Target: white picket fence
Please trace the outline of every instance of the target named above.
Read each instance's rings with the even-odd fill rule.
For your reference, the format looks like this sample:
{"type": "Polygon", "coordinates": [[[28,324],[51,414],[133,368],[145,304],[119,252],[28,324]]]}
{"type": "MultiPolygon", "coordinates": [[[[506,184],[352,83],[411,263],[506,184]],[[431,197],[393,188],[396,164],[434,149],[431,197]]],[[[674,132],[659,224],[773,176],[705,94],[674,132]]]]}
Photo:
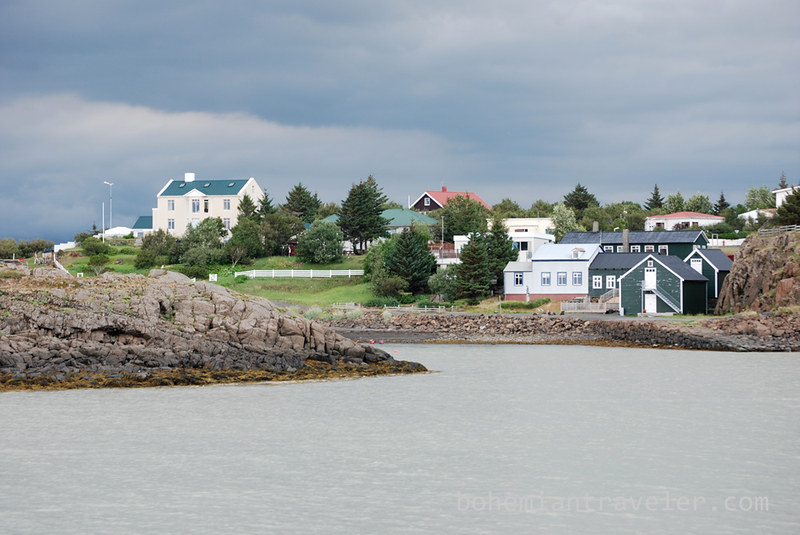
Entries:
{"type": "Polygon", "coordinates": [[[235,276],[245,275],[250,278],[314,278],[351,277],[364,275],[364,270],[284,270],[274,269],[272,270],[252,270],[240,272],[235,272],[235,276]]]}

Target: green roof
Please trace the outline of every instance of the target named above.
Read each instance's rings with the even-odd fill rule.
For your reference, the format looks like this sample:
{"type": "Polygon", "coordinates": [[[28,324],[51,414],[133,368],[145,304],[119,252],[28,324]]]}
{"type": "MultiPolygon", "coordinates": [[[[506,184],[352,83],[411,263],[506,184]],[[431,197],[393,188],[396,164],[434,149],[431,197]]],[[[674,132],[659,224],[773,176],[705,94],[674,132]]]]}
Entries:
{"type": "MultiPolygon", "coordinates": [[[[409,227],[413,225],[430,225],[435,224],[437,220],[421,213],[408,209],[388,209],[382,212],[382,217],[389,219],[389,227],[409,227]]],[[[322,221],[327,221],[338,224],[339,216],[335,214],[322,219],[322,221]]]]}
{"type": "Polygon", "coordinates": [[[193,190],[197,190],[204,195],[212,196],[237,195],[249,180],[195,180],[191,182],[179,181],[174,181],[170,183],[159,196],[183,196],[193,190]]]}
{"type": "Polygon", "coordinates": [[[153,228],[153,216],[139,216],[134,225],[131,229],[148,230],[153,228]]]}

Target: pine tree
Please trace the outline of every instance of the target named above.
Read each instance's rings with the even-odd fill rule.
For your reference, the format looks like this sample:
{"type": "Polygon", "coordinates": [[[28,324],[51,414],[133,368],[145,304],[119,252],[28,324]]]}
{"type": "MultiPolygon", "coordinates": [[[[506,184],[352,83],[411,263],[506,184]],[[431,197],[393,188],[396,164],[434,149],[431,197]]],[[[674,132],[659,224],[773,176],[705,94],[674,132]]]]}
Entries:
{"type": "Polygon", "coordinates": [[[486,239],[489,266],[490,276],[495,282],[495,287],[502,287],[504,278],[504,269],[508,263],[517,259],[518,253],[514,246],[513,240],[509,236],[500,213],[493,213],[491,224],[491,232],[486,239]]]}
{"type": "Polygon", "coordinates": [[[388,235],[388,220],[382,217],[383,207],[386,199],[371,174],[368,179],[352,186],[347,197],[343,202],[339,214],[339,225],[346,239],[350,240],[358,250],[363,250],[368,242],[388,235]]]}
{"type": "Polygon", "coordinates": [[[800,188],[795,188],[784,200],[780,207],[777,208],[776,213],[776,220],[779,225],[800,225],[800,188]]]}
{"type": "Polygon", "coordinates": [[[777,189],[782,189],[787,188],[789,187],[785,174],[786,173],[782,171],[779,184],[777,189]]]}
{"type": "Polygon", "coordinates": [[[262,220],[268,215],[276,212],[278,210],[272,205],[272,200],[267,192],[264,192],[264,196],[260,199],[258,210],[258,214],[261,220],[262,220]]]}
{"type": "Polygon", "coordinates": [[[475,302],[481,297],[488,295],[490,284],[490,276],[487,248],[483,237],[475,233],[461,251],[460,258],[460,263],[454,266],[457,275],[456,288],[457,295],[462,298],[468,298],[471,302],[475,302]]]}
{"type": "Polygon", "coordinates": [[[659,189],[657,184],[655,184],[653,192],[648,200],[645,205],[645,209],[649,211],[650,210],[658,209],[663,207],[664,201],[663,197],[660,194],[659,189]]]}
{"type": "Polygon", "coordinates": [[[723,212],[729,208],[730,208],[730,204],[726,200],[723,192],[721,192],[719,199],[715,205],[714,204],[713,213],[717,215],[723,215],[723,212]]]}
{"type": "Polygon", "coordinates": [[[287,212],[298,217],[308,224],[314,221],[316,213],[321,203],[316,193],[312,194],[302,183],[298,183],[288,194],[283,209],[287,212]]]}
{"type": "Polygon", "coordinates": [[[238,209],[238,219],[257,219],[256,213],[257,209],[255,204],[248,194],[244,194],[239,204],[238,209]]]}
{"type": "Polygon", "coordinates": [[[588,191],[585,187],[578,183],[573,191],[564,196],[564,204],[568,207],[573,209],[578,220],[582,218],[583,213],[587,208],[600,206],[595,196],[588,191]]]}
{"type": "Polygon", "coordinates": [[[413,293],[426,291],[428,279],[436,270],[436,261],[427,244],[428,240],[426,234],[415,229],[406,229],[393,238],[394,243],[385,260],[385,266],[388,272],[401,278],[408,283],[407,289],[413,293]]]}

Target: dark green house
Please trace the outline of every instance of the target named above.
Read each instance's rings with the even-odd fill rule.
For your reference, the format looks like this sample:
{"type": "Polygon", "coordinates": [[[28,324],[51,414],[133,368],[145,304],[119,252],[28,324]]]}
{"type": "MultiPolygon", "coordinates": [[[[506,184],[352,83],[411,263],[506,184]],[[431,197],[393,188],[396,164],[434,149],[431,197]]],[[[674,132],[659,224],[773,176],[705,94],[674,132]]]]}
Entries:
{"type": "Polygon", "coordinates": [[[589,266],[588,274],[589,290],[589,297],[600,297],[614,290],[618,289],[619,278],[650,254],[642,253],[618,253],[612,254],[602,253],[597,255],[589,266]]]}
{"type": "Polygon", "coordinates": [[[649,254],[619,278],[620,315],[635,315],[641,313],[658,313],[701,314],[707,312],[707,288],[708,280],[705,276],[693,269],[676,256],[649,254]]]}
{"type": "Polygon", "coordinates": [[[690,253],[683,261],[698,272],[703,274],[709,281],[707,292],[707,297],[711,299],[717,299],[722,286],[723,281],[730,272],[732,261],[724,252],[719,249],[697,249],[690,253]]]}
{"type": "Polygon", "coordinates": [[[600,243],[605,253],[652,253],[660,255],[672,255],[683,259],[696,249],[705,249],[708,245],[708,239],[703,230],[680,230],[678,231],[639,231],[617,232],[569,232],[562,239],[560,243],[600,243]]]}

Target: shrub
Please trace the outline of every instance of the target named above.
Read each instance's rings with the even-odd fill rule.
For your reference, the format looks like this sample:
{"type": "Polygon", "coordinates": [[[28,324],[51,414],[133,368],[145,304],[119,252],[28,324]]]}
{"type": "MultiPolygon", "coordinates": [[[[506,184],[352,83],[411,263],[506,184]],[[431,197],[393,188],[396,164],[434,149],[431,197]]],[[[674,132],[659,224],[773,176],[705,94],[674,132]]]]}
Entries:
{"type": "Polygon", "coordinates": [[[209,272],[210,272],[208,267],[204,265],[183,265],[178,267],[178,271],[189,277],[200,279],[207,279],[209,272]]]}
{"type": "Polygon", "coordinates": [[[323,311],[319,306],[314,306],[305,311],[303,315],[306,319],[314,320],[319,318],[323,315],[323,311]]]}
{"type": "Polygon", "coordinates": [[[240,284],[244,283],[250,280],[250,279],[251,278],[246,275],[239,275],[234,278],[235,283],[240,284]]]}
{"type": "Polygon", "coordinates": [[[87,237],[82,241],[81,246],[82,249],[87,256],[94,256],[102,254],[107,255],[110,250],[110,246],[99,239],[94,237],[87,237]]]}
{"type": "Polygon", "coordinates": [[[398,306],[398,301],[394,298],[388,298],[385,297],[381,298],[374,298],[367,300],[364,304],[364,306],[372,308],[378,308],[386,306],[398,306]]]}
{"type": "Polygon", "coordinates": [[[349,319],[355,319],[359,318],[363,316],[363,311],[360,309],[353,309],[346,312],[346,318],[349,319]]]}

